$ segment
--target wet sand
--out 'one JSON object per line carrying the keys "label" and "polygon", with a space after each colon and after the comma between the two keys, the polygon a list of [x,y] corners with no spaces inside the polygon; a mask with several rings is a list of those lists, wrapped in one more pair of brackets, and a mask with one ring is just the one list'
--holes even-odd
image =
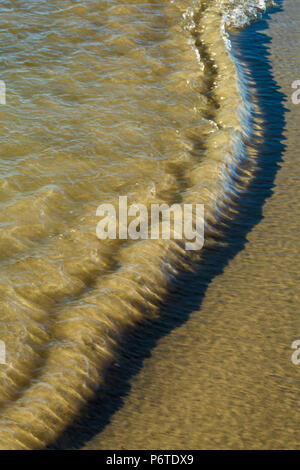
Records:
{"label": "wet sand", "polygon": [[[284,101],[298,72],[299,12],[295,2],[288,2],[259,21],[260,9],[271,3],[260,0],[155,1],[131,0],[125,5],[114,2],[55,0],[50,3],[19,0],[1,5],[2,78],[7,86],[7,105],[0,108],[1,171],[0,184],[0,340],[6,343],[7,363],[0,366],[0,449],[85,448],[136,448],[285,447],[298,445],[299,371],[291,362],[291,344],[298,336],[299,196],[297,154],[297,108]],[[192,252],[185,250],[184,240],[98,240],[96,208],[103,203],[116,204],[120,195],[149,207],[154,203],[204,204],[206,229],[204,250]],[[248,22],[254,25],[238,34]]]}
{"label": "wet sand", "polygon": [[[213,265],[217,260],[223,269],[215,269],[215,276],[199,272],[180,295],[176,296],[166,308],[168,318],[183,316],[183,324],[176,327],[158,340],[156,346],[146,353],[138,372],[131,368],[131,376],[118,410],[110,415],[110,420],[101,433],[91,439],[85,448],[114,449],[208,449],[299,448],[300,436],[299,420],[300,388],[299,367],[291,364],[292,341],[300,338],[299,306],[300,302],[299,281],[300,251],[299,231],[300,209],[299,160],[299,142],[300,108],[291,103],[291,83],[299,76],[300,16],[299,4],[293,2],[283,2],[281,9],[273,12],[233,39],[235,54],[240,57],[249,80],[253,77],[252,90],[255,100],[259,100],[261,112],[256,118],[258,132],[265,135],[265,142],[261,147],[261,167],[255,183],[241,203],[241,211],[246,216],[239,222],[248,225],[244,233],[240,226],[236,225],[236,237],[231,238],[232,249],[220,251],[207,260],[207,271],[214,272]],[[249,217],[253,219],[253,226],[249,225]],[[125,363],[130,371],[130,359]]]}

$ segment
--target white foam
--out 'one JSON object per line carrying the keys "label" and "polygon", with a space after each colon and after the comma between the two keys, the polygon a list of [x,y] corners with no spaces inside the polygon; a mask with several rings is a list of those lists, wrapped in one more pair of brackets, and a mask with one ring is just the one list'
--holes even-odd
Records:
{"label": "white foam", "polygon": [[224,0],[219,0],[218,3],[221,8],[223,15],[224,21],[227,27],[241,28],[248,25],[260,17],[262,13],[266,11],[267,8],[276,6],[275,0],[228,0],[225,5]]}

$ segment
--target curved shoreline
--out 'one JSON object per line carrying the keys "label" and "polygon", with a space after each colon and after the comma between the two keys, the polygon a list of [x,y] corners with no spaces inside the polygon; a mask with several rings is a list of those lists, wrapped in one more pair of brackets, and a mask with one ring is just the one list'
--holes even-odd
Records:
{"label": "curved shoreline", "polygon": [[[92,398],[96,389],[104,385],[103,377],[99,376],[113,363],[118,342],[137,323],[156,318],[162,303],[173,287],[174,279],[180,272],[192,269],[198,259],[198,254],[187,255],[181,243],[160,241],[154,244],[148,241],[143,241],[118,249],[118,264],[103,275],[90,273],[93,290],[84,287],[79,293],[80,304],[75,319],[73,305],[64,304],[59,311],[59,316],[52,316],[49,327],[51,335],[42,357],[36,358],[35,346],[32,347],[32,374],[22,386],[21,391],[3,405],[1,411],[0,447],[14,449],[41,448],[50,443],[71,422],[87,400]],[[202,117],[209,127],[200,138],[193,139],[195,147],[199,144],[204,146],[204,160],[199,162],[197,153],[186,162],[185,179],[188,183],[180,198],[183,203],[203,203],[206,209],[206,249],[211,250],[223,243],[224,235],[228,229],[228,224],[238,211],[240,195],[251,181],[252,173],[242,167],[243,155],[241,144],[247,137],[241,138],[242,131],[239,119],[238,110],[242,104],[237,88],[235,67],[228,53],[222,37],[222,14],[214,2],[204,2],[200,11],[196,13],[190,25],[192,29],[204,68],[202,86],[203,106]],[[232,149],[232,141],[238,147]],[[174,37],[180,32],[174,30]],[[15,378],[17,370],[12,370]],[[95,317],[95,307],[98,311]]]}
{"label": "curved shoreline", "polygon": [[[252,226],[258,222],[259,218],[255,217],[249,221],[249,214],[246,219],[244,213],[240,214],[239,209],[241,203],[244,199],[247,200],[250,186],[257,184],[256,179],[260,179],[261,175],[257,177],[256,169],[261,170],[254,158],[252,161],[244,158],[242,168],[231,168],[235,184],[242,179],[243,183],[237,192],[231,192],[229,200],[225,206],[226,212],[230,208],[229,216],[222,210],[223,202],[221,199],[218,215],[217,229],[214,233],[213,244],[207,247],[204,253],[202,253],[203,259],[200,263],[205,268],[205,264],[209,262],[209,258],[214,254],[220,262],[212,274],[212,278],[227,264],[228,260],[234,256],[242,247],[245,242],[246,235]],[[145,326],[131,337],[126,346],[126,356],[127,358],[129,349],[132,355],[131,359],[141,364],[142,359],[136,359],[136,350],[140,352],[142,358],[148,355],[149,348],[151,349],[157,341],[157,337],[164,336],[171,329],[185,321],[188,316],[173,318],[162,315],[162,319],[151,321],[149,326]],[[104,401],[102,396],[100,401],[93,405],[91,411],[87,410],[87,415],[82,422],[94,429],[104,426],[110,415],[119,407],[115,404],[109,403],[109,399]],[[56,448],[63,448],[68,445],[77,447],[82,445],[86,437],[87,428],[80,421],[79,428],[68,429],[56,445]],[[133,368],[129,364],[127,359],[120,359],[121,367],[126,371],[122,374],[126,376],[123,386],[118,382],[124,380],[116,377],[120,375],[120,368],[113,367],[109,373],[115,376],[115,380],[121,396],[128,387],[127,383],[128,377],[128,369]],[[174,290],[177,285],[186,290],[186,283],[194,282],[195,286],[199,281],[199,272],[201,269],[197,262],[196,275],[188,274],[184,276],[182,280],[178,280],[173,287]],[[230,236],[229,234],[238,224],[239,232],[238,236],[242,238],[236,246],[232,246],[232,240],[228,243]],[[95,407],[102,407],[102,402],[104,407],[102,412],[104,416],[98,418],[98,423],[91,425],[90,421],[93,421],[93,409],[95,412]],[[248,137],[251,141],[251,134],[249,131],[249,119],[247,115],[245,121]],[[146,352],[143,353],[144,346],[141,344],[146,337],[151,337],[146,346]],[[260,210],[264,201],[271,193],[267,190],[261,201]],[[244,143],[248,140],[248,144],[251,149],[253,145],[248,139],[244,139]],[[80,438],[80,429],[86,429]],[[237,158],[239,162],[240,152],[237,151]],[[175,296],[174,292],[169,299],[170,300]],[[253,110],[252,105],[246,107]],[[108,395],[111,393],[109,385]],[[256,142],[256,146],[262,143]],[[136,373],[135,365],[133,373]],[[153,334],[153,323],[155,331]],[[233,233],[233,240],[236,240]],[[167,307],[163,307],[164,312]],[[73,442],[77,440],[77,445]],[[258,137],[254,135],[255,140]],[[195,282],[195,276],[198,281]],[[92,430],[90,434],[94,434]],[[65,443],[69,440],[69,444]],[[75,433],[75,439],[73,433]]]}

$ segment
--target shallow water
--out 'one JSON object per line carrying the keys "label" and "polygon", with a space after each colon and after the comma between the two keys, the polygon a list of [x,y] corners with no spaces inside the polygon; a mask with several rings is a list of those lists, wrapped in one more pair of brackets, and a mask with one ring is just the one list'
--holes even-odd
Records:
{"label": "shallow water", "polygon": [[136,373],[129,362],[125,363],[132,378],[127,387],[123,386],[124,395],[121,410],[111,414],[111,422],[87,444],[85,448],[114,449],[191,449],[212,449],[299,448],[300,431],[299,424],[300,385],[299,368],[291,363],[291,343],[300,336],[299,305],[299,266],[300,260],[299,231],[300,207],[299,164],[298,160],[300,109],[291,102],[291,83],[299,76],[300,10],[298,2],[282,2],[282,8],[277,10],[232,39],[235,53],[252,88],[251,99],[258,103],[259,111],[255,118],[257,134],[264,135],[263,141],[256,150],[260,155],[260,168],[255,183],[245,198],[241,198],[241,211],[247,213],[239,221],[247,227],[245,231],[238,225],[236,237],[231,237],[233,248],[214,253],[220,269],[214,265],[214,255],[208,257],[207,275],[199,269],[198,275],[166,308],[167,319],[184,314],[183,325],[178,321],[167,335],[159,339],[151,354],[145,353],[141,371]]}
{"label": "shallow water", "polygon": [[[224,43],[224,21],[240,26],[256,17],[258,2],[164,2],[133,0],[128,3],[63,0],[50,2],[3,2],[1,9],[2,78],[7,85],[7,106],[0,108],[1,152],[0,201],[1,206],[0,269],[1,311],[0,337],[7,345],[7,364],[0,367],[0,448],[42,448],[57,441],[57,446],[80,446],[89,440],[92,447],[195,447],[256,445],[257,439],[263,444],[283,446],[297,441],[298,388],[295,366],[290,363],[290,343],[297,338],[296,297],[298,243],[297,230],[297,165],[291,154],[297,143],[295,124],[284,126],[283,94],[272,81],[264,90],[262,77],[271,77],[264,38],[257,37],[260,21],[240,36],[231,36],[238,62],[234,63]],[[99,241],[96,236],[96,209],[101,202],[116,202],[121,194],[138,203],[178,202],[205,203],[207,227],[205,251],[187,254],[181,243],[174,241]],[[284,19],[271,45],[286,66],[277,68],[277,79],[286,95],[290,83],[283,71],[296,55],[296,39],[288,40]],[[96,418],[72,427],[82,408],[96,394],[100,398],[84,416]],[[132,382],[132,391],[117,414],[130,379],[151,349],[153,355]],[[266,23],[285,14],[296,22],[297,6],[292,13],[276,12]],[[123,343],[135,326],[146,320],[150,323]],[[118,346],[121,340],[127,352],[118,359]],[[272,120],[272,106],[277,105],[278,117]],[[274,400],[280,426],[275,425]],[[247,34],[255,41],[250,49]],[[239,85],[236,67],[241,64]],[[289,144],[285,150],[282,143],[285,136]],[[271,421],[262,437],[266,419]],[[264,398],[268,386],[270,401]]]}

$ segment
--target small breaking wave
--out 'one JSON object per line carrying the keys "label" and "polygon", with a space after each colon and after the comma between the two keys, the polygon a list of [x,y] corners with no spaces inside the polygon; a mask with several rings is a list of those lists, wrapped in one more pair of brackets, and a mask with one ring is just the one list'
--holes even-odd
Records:
{"label": "small breaking wave", "polygon": [[[52,174],[59,162],[69,178],[54,186],[44,183],[42,188],[27,189],[26,197],[7,206],[6,221],[10,238],[4,242],[11,247],[7,258],[3,257],[7,271],[2,304],[11,328],[6,334],[8,348],[15,341],[18,347],[11,356],[0,387],[0,447],[4,449],[40,449],[56,439],[103,383],[105,370],[113,362],[118,343],[126,331],[142,320],[155,318],[176,276],[182,271],[191,270],[201,259],[201,253],[187,253],[180,242],[173,240],[145,240],[132,243],[98,244],[94,230],[97,221],[91,216],[101,196],[113,201],[127,180],[126,191],[145,204],[175,201],[204,204],[206,216],[206,246],[212,247],[221,241],[228,223],[238,211],[238,195],[247,188],[253,176],[246,163],[245,143],[252,133],[250,126],[251,107],[243,90],[242,80],[230,52],[229,30],[243,27],[258,18],[273,2],[248,0],[187,2],[179,0],[150,6],[138,2],[129,8],[111,6],[100,19],[105,18],[103,38],[95,26],[101,15],[96,2],[91,2],[89,8],[79,4],[73,9],[67,37],[71,48],[82,34],[83,48],[75,53],[76,60],[85,64],[85,51],[93,48],[97,37],[104,45],[102,51],[109,77],[101,86],[107,101],[102,108],[110,110],[97,127],[85,122],[91,140],[94,132],[101,141],[103,175],[97,179],[98,163],[92,154],[89,165],[75,151],[80,144],[66,119],[63,129],[68,132],[70,147],[64,158],[59,152],[43,165],[37,160],[36,168],[40,166],[39,181]],[[60,62],[58,56],[52,59],[67,69],[60,84],[55,84],[59,98],[51,99],[47,94],[39,96],[58,117],[62,108],[72,100],[64,87],[65,80],[73,80],[73,63]],[[57,20],[54,42],[63,34],[61,23],[66,13],[66,9],[52,12]],[[21,207],[24,217],[23,232],[8,224]],[[12,192],[26,185],[17,172],[8,183]],[[100,77],[97,54],[89,56],[90,73]],[[28,172],[33,166],[40,149],[37,145],[26,162]],[[25,224],[32,212],[32,203],[35,208],[32,230],[24,236]],[[121,114],[126,133],[122,127],[111,135],[105,134],[105,129],[116,127]],[[84,73],[76,69],[78,90],[84,88]],[[147,145],[147,154],[136,163],[131,154],[140,154]],[[84,105],[87,115],[94,107],[91,96]],[[73,30],[74,20],[83,22],[77,36]],[[48,137],[55,133],[46,118]],[[43,133],[37,126],[38,141],[43,143]],[[121,60],[125,68],[123,76],[118,75]],[[96,191],[99,180],[107,191]],[[58,143],[62,145],[63,137],[57,128]],[[69,220],[62,221],[64,211],[68,211]],[[129,18],[137,19],[132,28],[129,24]],[[84,43],[87,34],[92,38],[89,44]],[[133,114],[132,121],[125,120],[129,112]],[[79,112],[77,132],[81,133]],[[143,120],[148,122],[140,135]],[[150,140],[156,131],[155,144]],[[160,124],[165,131],[158,134]],[[135,112],[140,119],[134,123]],[[121,155],[114,160],[113,152]],[[75,180],[82,171],[82,179]],[[154,183],[157,191],[151,192]],[[76,181],[76,193],[72,180]]]}

